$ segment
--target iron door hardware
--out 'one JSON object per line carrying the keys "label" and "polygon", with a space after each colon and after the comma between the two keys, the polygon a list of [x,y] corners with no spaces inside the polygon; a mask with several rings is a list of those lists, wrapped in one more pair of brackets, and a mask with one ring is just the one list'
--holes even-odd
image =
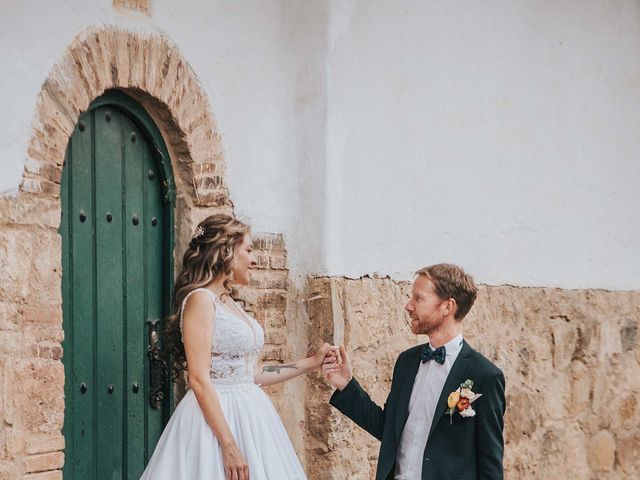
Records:
{"label": "iron door hardware", "polygon": [[149,340],[148,350],[150,378],[149,391],[149,401],[152,408],[157,409],[161,408],[163,400],[165,399],[165,386],[168,381],[168,370],[166,362],[161,357],[161,353],[159,343],[159,333],[158,331],[160,323],[158,319],[153,320],[148,320],[149,330],[148,336]]}

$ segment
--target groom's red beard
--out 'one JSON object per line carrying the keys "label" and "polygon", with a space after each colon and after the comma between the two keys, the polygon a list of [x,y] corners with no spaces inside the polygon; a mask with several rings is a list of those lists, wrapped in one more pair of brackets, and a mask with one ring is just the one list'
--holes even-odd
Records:
{"label": "groom's red beard", "polygon": [[416,315],[415,316],[411,316],[408,324],[411,330],[414,335],[429,335],[431,334],[442,326],[442,320],[437,319],[430,315],[426,315],[421,318]]}
{"label": "groom's red beard", "polygon": [[408,320],[404,320],[412,333],[417,335],[422,333],[422,324],[419,318],[420,317],[408,315],[407,314]]}

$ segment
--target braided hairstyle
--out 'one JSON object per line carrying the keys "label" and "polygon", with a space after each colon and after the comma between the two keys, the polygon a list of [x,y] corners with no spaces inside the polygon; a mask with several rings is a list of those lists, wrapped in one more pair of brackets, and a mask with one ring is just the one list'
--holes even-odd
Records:
{"label": "braided hairstyle", "polygon": [[196,233],[190,242],[183,256],[182,269],[175,282],[172,314],[166,318],[164,332],[164,345],[165,355],[171,355],[173,378],[178,379],[182,371],[187,369],[185,353],[180,326],[180,318],[183,301],[189,293],[198,288],[202,288],[221,276],[226,277],[224,281],[225,294],[232,295],[233,291],[230,285],[231,276],[236,250],[242,243],[246,234],[250,233],[249,227],[240,221],[226,214],[214,214],[203,220],[196,229]]}

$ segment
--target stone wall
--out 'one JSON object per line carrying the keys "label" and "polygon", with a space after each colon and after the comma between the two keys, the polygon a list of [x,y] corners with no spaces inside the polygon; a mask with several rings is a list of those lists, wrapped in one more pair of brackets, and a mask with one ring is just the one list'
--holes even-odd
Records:
{"label": "stone wall", "polygon": [[0,289],[0,479],[29,478],[61,478],[55,474],[37,475],[36,472],[55,471],[62,466],[64,442],[61,432],[64,412],[64,369],[60,360],[62,355],[61,342],[63,338],[60,290],[60,238],[57,232],[59,221],[59,203],[55,198],[39,196],[33,193],[22,193],[20,200],[0,198],[0,263],[3,279]]}
{"label": "stone wall", "polygon": [[[505,421],[505,478],[520,479],[556,478],[621,480],[640,477],[640,341],[638,337],[638,323],[640,319],[640,292],[612,292],[600,290],[566,290],[542,288],[484,287],[476,304],[464,322],[466,340],[505,371],[507,385],[507,411]],[[409,332],[402,307],[408,298],[411,285],[384,278],[365,278],[354,280],[339,278],[317,278],[310,281],[308,289],[319,297],[309,308],[312,336],[344,342],[354,365],[355,375],[381,406],[388,393],[393,365],[398,353],[418,342]],[[306,402],[307,438],[307,470],[311,480],[373,479],[379,446],[378,442],[326,404],[331,391],[319,378],[309,376]]]}

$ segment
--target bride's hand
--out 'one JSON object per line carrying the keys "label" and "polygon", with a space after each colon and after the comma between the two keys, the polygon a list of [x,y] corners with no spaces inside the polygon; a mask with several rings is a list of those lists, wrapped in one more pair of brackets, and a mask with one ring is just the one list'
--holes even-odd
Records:
{"label": "bride's hand", "polygon": [[333,357],[337,362],[337,347],[331,345],[327,343],[324,343],[321,348],[316,351],[311,357],[313,362],[314,368],[318,368],[322,366],[323,363],[325,363],[325,359],[329,357]]}
{"label": "bride's hand", "polygon": [[225,480],[249,480],[249,471],[247,461],[237,446],[235,444],[222,449],[223,462],[225,473]]}

